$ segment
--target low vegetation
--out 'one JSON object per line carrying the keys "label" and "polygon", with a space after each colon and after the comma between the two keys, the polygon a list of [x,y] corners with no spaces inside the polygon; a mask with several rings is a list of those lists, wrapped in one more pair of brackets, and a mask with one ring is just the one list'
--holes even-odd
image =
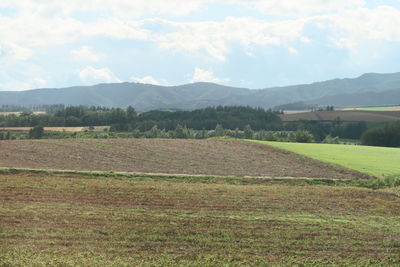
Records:
{"label": "low vegetation", "polygon": [[165,179],[157,176],[148,176],[143,179],[117,177],[113,178],[72,174],[54,174],[19,172],[1,172],[0,180],[0,266],[212,266],[371,266],[395,266],[400,264],[400,212],[399,195],[389,190],[373,190],[355,187],[314,185],[304,186],[268,183],[254,184],[230,184],[216,178],[212,184],[203,179],[189,181]]}

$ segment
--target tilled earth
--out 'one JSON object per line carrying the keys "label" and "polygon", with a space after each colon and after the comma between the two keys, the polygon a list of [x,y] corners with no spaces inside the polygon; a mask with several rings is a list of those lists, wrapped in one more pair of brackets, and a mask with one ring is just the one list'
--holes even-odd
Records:
{"label": "tilled earth", "polygon": [[182,140],[148,139],[68,139],[66,140],[34,140],[0,141],[0,167],[15,168],[50,169],[89,171],[107,171],[139,173],[231,176],[289,177],[328,178],[368,178],[365,174],[324,163],[297,154],[260,144],[242,141],[228,140]]}
{"label": "tilled earth", "polygon": [[0,266],[400,266],[400,203],[398,194],[361,188],[333,186],[257,185],[246,185],[191,183],[154,178],[142,180],[128,178],[114,179],[103,177],[25,173],[0,173]]}

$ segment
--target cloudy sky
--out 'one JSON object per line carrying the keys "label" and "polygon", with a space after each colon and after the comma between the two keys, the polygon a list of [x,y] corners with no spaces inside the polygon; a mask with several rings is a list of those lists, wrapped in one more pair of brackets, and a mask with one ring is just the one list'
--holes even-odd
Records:
{"label": "cloudy sky", "polygon": [[42,87],[62,87],[76,85],[88,85],[105,82],[139,82],[166,85],[176,85],[200,81],[214,82],[233,86],[255,88],[304,83],[334,78],[353,77],[369,72],[400,72],[400,0],[67,0],[0,0],[0,90],[23,90]]}

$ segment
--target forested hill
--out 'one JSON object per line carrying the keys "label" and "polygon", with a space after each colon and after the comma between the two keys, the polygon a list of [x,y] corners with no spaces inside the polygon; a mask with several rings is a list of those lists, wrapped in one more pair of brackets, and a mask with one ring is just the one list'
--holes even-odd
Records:
{"label": "forested hill", "polygon": [[387,105],[400,104],[400,73],[386,74],[371,74],[363,75],[354,79],[338,79],[304,85],[271,88],[256,90],[241,88],[229,87],[211,83],[196,83],[170,87],[133,83],[103,84],[92,86],[81,86],[58,89],[43,89],[15,92],[0,91],[0,105],[11,105],[28,106],[54,104],[117,107],[123,107],[132,106],[138,110],[173,109],[194,109],[220,105],[225,106],[230,106],[234,105],[270,108],[280,105],[300,101],[311,104],[327,105],[327,104],[348,106],[355,105]]}

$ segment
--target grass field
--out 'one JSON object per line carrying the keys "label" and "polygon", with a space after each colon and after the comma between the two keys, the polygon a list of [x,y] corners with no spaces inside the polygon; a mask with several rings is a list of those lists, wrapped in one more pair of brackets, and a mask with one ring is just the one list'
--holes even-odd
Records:
{"label": "grass field", "polygon": [[398,111],[400,110],[400,106],[386,106],[382,107],[362,107],[356,108],[357,110],[372,111]]}
{"label": "grass field", "polygon": [[391,148],[375,147],[346,145],[322,144],[280,143],[282,142],[271,142],[257,141],[257,142],[284,149],[310,157],[322,161],[339,165],[351,169],[377,176],[383,176],[400,175],[400,148]]}
{"label": "grass field", "polygon": [[0,266],[255,266],[398,266],[400,262],[400,196],[392,192],[340,186],[304,186],[273,184],[261,184],[235,185],[216,180],[211,184],[204,180],[169,180],[157,177],[148,177],[143,179],[94,177],[74,174],[52,174],[21,172],[1,172],[0,177]]}
{"label": "grass field", "polygon": [[130,139],[69,139],[65,140],[32,140],[0,141],[0,167],[40,169],[54,169],[92,171],[112,171],[136,173],[158,173],[200,175],[235,176],[290,177],[325,178],[369,178],[360,173],[334,166],[292,153],[260,144],[233,140],[212,140]]}

